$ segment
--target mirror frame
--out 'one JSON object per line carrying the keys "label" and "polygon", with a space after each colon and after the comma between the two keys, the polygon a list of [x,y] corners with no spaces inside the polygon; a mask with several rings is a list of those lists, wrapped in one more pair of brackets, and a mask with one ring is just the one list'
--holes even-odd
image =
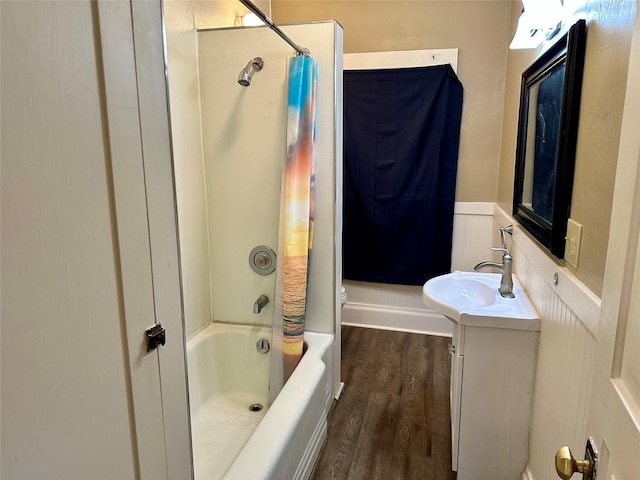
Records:
{"label": "mirror frame", "polygon": [[[513,207],[513,216],[527,231],[555,256],[560,259],[564,258],[565,239],[572,193],[582,83],[586,45],[586,22],[580,19],[562,37],[527,68],[522,75],[517,136]],[[529,112],[529,96],[531,88],[537,85],[558,67],[565,64],[565,74],[563,84],[555,169],[554,198],[552,208],[552,222],[546,220],[523,203],[523,196],[525,173],[525,161],[527,157],[527,137]]]}

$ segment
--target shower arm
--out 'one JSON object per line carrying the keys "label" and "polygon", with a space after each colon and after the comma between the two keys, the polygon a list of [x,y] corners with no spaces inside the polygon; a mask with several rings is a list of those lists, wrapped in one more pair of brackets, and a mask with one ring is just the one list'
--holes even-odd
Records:
{"label": "shower arm", "polygon": [[306,48],[299,46],[288,37],[278,26],[274,24],[272,20],[268,17],[255,5],[249,0],[238,0],[253,13],[260,18],[261,22],[262,21],[285,41],[293,48],[298,56],[310,56],[310,51]]}

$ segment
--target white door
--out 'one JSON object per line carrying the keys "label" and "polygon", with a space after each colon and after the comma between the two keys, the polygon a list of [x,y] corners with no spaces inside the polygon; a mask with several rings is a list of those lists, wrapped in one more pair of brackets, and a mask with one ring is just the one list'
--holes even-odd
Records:
{"label": "white door", "polygon": [[[185,344],[181,299],[177,230],[164,54],[162,8],[161,1],[98,1],[101,49],[116,217],[126,330],[138,466],[141,478],[168,479],[184,479],[193,477],[192,468],[185,356]],[[144,330],[159,322],[166,329],[166,343],[154,351],[147,352]]]}
{"label": "white door", "polygon": [[[192,477],[175,221],[163,61],[161,2],[108,1],[40,2],[1,1],[2,25],[2,250],[2,459],[1,478],[187,479]],[[160,321],[167,329],[166,346],[147,353],[144,329]]]}
{"label": "white door", "polygon": [[[640,20],[637,15],[634,29],[623,118],[608,251],[601,308],[596,364],[593,380],[593,392],[588,423],[599,451],[598,479],[619,480],[640,478],[640,470],[634,462],[640,453],[640,190],[640,137],[637,132],[640,125]],[[573,452],[576,457],[582,458],[583,452]]]}

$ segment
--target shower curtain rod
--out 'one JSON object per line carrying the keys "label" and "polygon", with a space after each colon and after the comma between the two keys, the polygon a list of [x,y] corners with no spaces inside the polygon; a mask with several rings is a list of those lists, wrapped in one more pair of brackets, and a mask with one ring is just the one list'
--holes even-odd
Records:
{"label": "shower curtain rod", "polygon": [[298,56],[310,56],[310,51],[306,48],[299,46],[288,37],[278,26],[274,24],[272,20],[268,17],[255,5],[249,0],[238,0],[253,13],[259,17],[262,21],[285,41],[295,50]]}

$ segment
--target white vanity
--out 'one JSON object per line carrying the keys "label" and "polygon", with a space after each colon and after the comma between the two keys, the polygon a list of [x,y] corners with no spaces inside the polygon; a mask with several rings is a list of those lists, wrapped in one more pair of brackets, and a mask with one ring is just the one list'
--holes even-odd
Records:
{"label": "white vanity", "polygon": [[423,298],[425,303],[451,320],[455,324],[451,352],[451,383],[450,390],[452,429],[452,468],[456,471],[458,480],[518,480],[526,465],[528,453],[528,439],[535,358],[540,326],[539,316],[515,277],[513,288],[514,298],[504,298],[498,292],[501,274],[461,272],[454,272],[428,281],[423,288]]}

